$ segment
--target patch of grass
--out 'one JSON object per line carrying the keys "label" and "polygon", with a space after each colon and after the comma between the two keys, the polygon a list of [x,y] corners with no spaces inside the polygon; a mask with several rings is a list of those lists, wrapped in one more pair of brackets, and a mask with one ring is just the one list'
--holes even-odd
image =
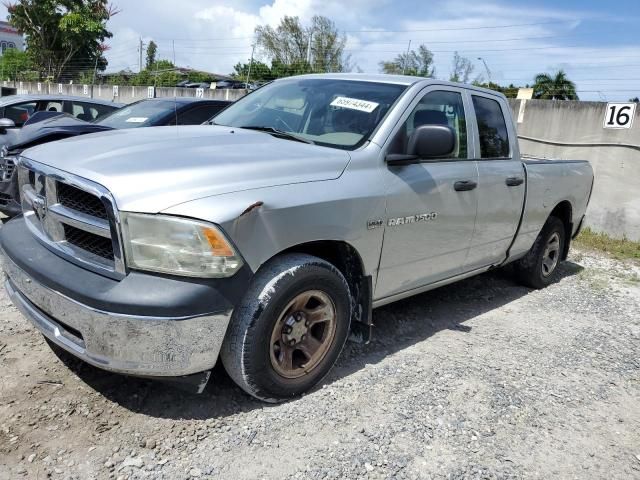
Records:
{"label": "patch of grass", "polygon": [[613,238],[604,233],[595,232],[588,227],[583,229],[579,235],[574,241],[575,245],[582,247],[603,251],[618,259],[631,259],[640,260],[640,242],[633,241],[626,238],[618,239]]}

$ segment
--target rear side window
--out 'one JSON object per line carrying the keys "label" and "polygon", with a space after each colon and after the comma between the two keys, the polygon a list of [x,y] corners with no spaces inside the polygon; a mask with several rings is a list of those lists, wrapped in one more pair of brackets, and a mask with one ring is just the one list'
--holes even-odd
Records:
{"label": "rear side window", "polygon": [[94,115],[94,119],[99,119],[108,114],[119,108],[120,107],[114,106],[103,105],[97,104],[90,104],[91,111]]}
{"label": "rear side window", "polygon": [[46,102],[44,106],[43,111],[56,112],[63,112],[63,107],[62,102],[56,101],[48,101],[50,102]]}
{"label": "rear side window", "polygon": [[479,131],[481,158],[509,158],[509,142],[505,120],[499,103],[492,99],[472,95],[473,103]]}
{"label": "rear side window", "polygon": [[114,110],[116,107],[112,107],[95,104],[84,102],[71,102],[72,115],[77,118],[82,120],[89,121],[93,121]]}

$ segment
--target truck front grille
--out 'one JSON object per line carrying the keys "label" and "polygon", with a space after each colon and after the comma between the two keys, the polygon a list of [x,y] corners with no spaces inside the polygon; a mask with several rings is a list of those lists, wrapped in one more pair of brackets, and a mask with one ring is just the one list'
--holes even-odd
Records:
{"label": "truck front grille", "polygon": [[106,208],[100,199],[89,193],[73,186],[64,183],[58,182],[57,187],[57,194],[58,202],[62,205],[73,210],[95,217],[105,220],[108,219]]}
{"label": "truck front grille", "polygon": [[109,260],[113,260],[114,256],[112,240],[74,227],[72,226],[63,224],[65,238],[67,242],[83,250],[98,256]]}
{"label": "truck front grille", "polygon": [[97,272],[115,278],[121,278],[126,275],[115,205],[110,193],[100,185],[35,162],[21,158],[18,165],[18,180],[24,217],[27,224],[36,237],[57,253],[70,261]]}
{"label": "truck front grille", "polygon": [[15,161],[11,157],[6,157],[0,160],[0,178],[3,182],[11,179],[14,173],[15,169]]}

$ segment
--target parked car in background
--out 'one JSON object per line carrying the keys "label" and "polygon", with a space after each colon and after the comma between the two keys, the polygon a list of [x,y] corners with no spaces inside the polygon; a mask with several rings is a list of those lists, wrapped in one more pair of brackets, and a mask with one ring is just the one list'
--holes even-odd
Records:
{"label": "parked car in background", "polygon": [[201,99],[192,97],[175,97],[171,98],[159,98],[142,100],[132,104],[102,119],[97,123],[102,126],[118,129],[157,126],[180,125],[199,125],[209,120],[232,102],[220,100]]}
{"label": "parked car in background", "polygon": [[191,82],[184,85],[185,88],[198,88],[209,89],[211,86],[211,82]]}
{"label": "parked car in background", "polygon": [[43,111],[65,113],[84,121],[94,121],[122,107],[125,104],[108,101],[83,97],[56,95],[13,95],[0,98],[0,118],[11,120],[18,129],[35,113]]}
{"label": "parked car in background", "polygon": [[521,158],[515,124],[506,97],[492,90],[419,77],[385,75],[327,74],[279,79],[234,103],[214,119],[214,126],[144,129],[140,132],[115,131],[43,145],[22,153],[17,167],[25,214],[0,228],[7,291],[13,302],[53,346],[107,371],[171,380],[202,392],[219,357],[232,379],[249,394],[270,402],[286,400],[309,390],[324,378],[338,357],[351,328],[367,341],[373,328],[371,309],[511,263],[522,284],[538,289],[551,284],[584,220],[593,185],[593,171],[588,161],[534,160]]}
{"label": "parked car in background", "polygon": [[224,80],[223,80],[221,81],[216,82],[215,87],[217,89],[232,89],[235,82]]}
{"label": "parked car in background", "polygon": [[[20,129],[7,129],[0,137],[0,212],[8,217],[12,217],[20,213],[19,195],[14,171],[16,158],[24,149],[45,143],[65,138],[108,130],[171,125],[195,125],[205,123],[232,102],[226,101],[189,98],[160,98],[143,100],[129,105],[91,122],[84,121],[78,116],[61,114],[53,118],[26,125]],[[75,104],[71,104],[73,109],[77,108]]]}

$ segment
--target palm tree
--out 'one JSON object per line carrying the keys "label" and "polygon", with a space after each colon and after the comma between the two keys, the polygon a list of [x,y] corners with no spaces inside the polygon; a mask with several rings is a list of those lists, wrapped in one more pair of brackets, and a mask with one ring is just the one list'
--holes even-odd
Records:
{"label": "palm tree", "polygon": [[563,70],[560,70],[553,76],[547,73],[542,73],[535,76],[534,91],[534,98],[539,99],[575,100],[578,100],[575,83],[569,80]]}

